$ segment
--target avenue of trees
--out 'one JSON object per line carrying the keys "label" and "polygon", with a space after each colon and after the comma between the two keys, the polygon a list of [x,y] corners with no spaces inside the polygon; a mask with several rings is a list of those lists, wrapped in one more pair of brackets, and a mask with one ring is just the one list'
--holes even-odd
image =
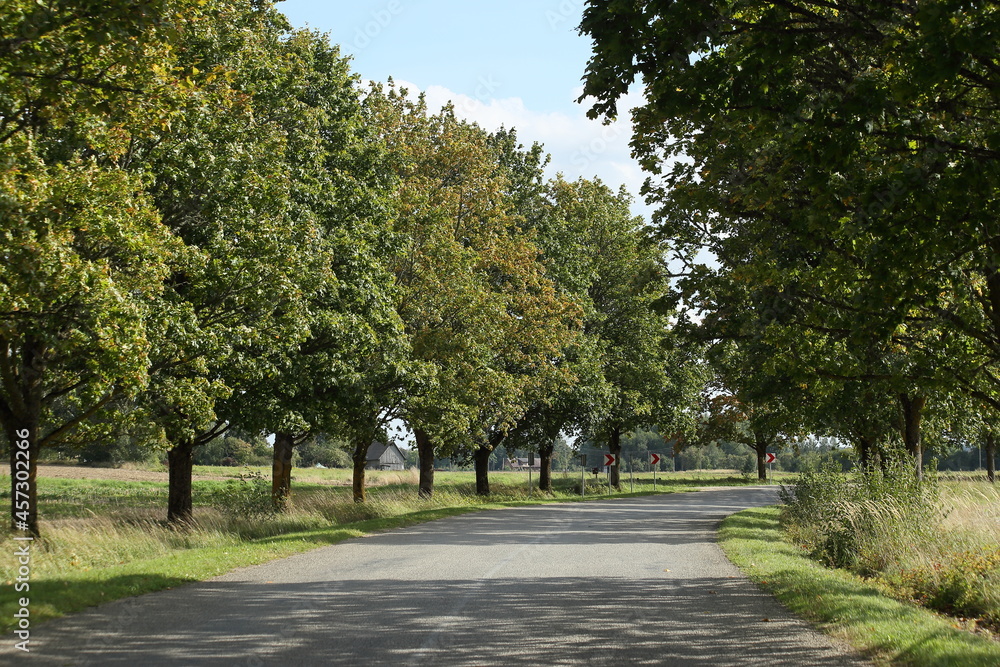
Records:
{"label": "avenue of trees", "polygon": [[996,3],[922,0],[900,2],[709,0],[682,2],[589,0],[580,31],[595,42],[582,97],[594,118],[614,118],[623,95],[634,85],[641,87],[644,101],[633,111],[632,151],[649,174],[643,193],[658,209],[653,221],[659,237],[670,246],[684,305],[678,329],[706,345],[717,390],[706,393],[706,426],[724,437],[738,429],[750,434],[757,452],[808,433],[825,434],[851,443],[861,463],[879,464],[897,447],[912,456],[918,475],[927,442],[982,445],[991,481],[994,476],[997,410],[1000,403],[1000,149],[1000,12]]}
{"label": "avenue of trees", "polygon": [[446,458],[475,467],[477,493],[490,494],[489,465],[499,452],[535,451],[541,460],[540,489],[552,490],[552,459],[566,456],[564,438],[620,454],[624,442],[677,455],[688,446],[724,443],[726,461],[751,456],[761,478],[767,452],[802,449],[815,435],[850,444],[860,464],[885,466],[896,449],[910,456],[918,472],[929,448],[944,452],[980,445],[992,480],[1000,402],[1000,161],[1000,58],[996,48],[1000,16],[993,3],[706,0],[675,2],[590,0],[580,30],[595,43],[583,94],[593,117],[611,119],[630,85],[642,85],[645,102],[634,110],[633,151],[650,175],[643,193],[658,209],[650,224],[630,214],[630,196],[591,179],[546,178],[543,147],[521,145],[513,128],[490,132],[392,83],[363,86],[345,57],[321,34],[293,28],[268,0],[9,0],[0,13],[0,416],[11,462],[11,524],[38,534],[37,463],[43,447],[80,452],[81,461],[108,461],[122,448],[152,450],[169,463],[168,521],[183,525],[192,519],[192,465],[208,457],[238,464],[271,456],[273,501],[280,508],[291,494],[292,461],[353,466],[355,501],[364,502],[368,447],[401,421],[415,434],[422,497],[434,493],[434,460]]}
{"label": "avenue of trees", "polygon": [[617,448],[623,434],[642,424],[691,430],[705,372],[696,350],[676,334],[677,311],[660,246],[629,211],[630,197],[593,180],[545,179],[542,147],[520,145],[514,130],[487,131],[392,84],[363,87],[344,56],[320,34],[292,28],[271,3],[228,0],[110,0],[106,2],[12,0],[0,10],[0,412],[11,461],[11,525],[38,534],[37,464],[41,448],[77,449],[87,461],[107,460],[111,449],[139,441],[169,462],[168,521],[181,525],[192,519],[192,467],[202,451],[237,462],[257,460],[264,435],[273,434],[273,496],[279,506],[290,493],[293,453],[302,446],[317,463],[332,442],[346,443],[354,468],[354,497],[364,502],[366,450],[394,420],[403,420],[417,437],[421,495],[433,494],[433,460],[444,455],[476,462],[478,493],[489,494],[488,458],[499,446],[535,448],[546,463],[541,488],[551,488],[551,457],[558,438],[584,433]]}

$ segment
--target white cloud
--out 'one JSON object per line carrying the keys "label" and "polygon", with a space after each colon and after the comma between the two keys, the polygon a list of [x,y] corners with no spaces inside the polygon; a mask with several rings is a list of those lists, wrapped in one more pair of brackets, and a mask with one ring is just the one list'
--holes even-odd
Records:
{"label": "white cloud", "polygon": [[[586,118],[586,105],[579,105],[579,112],[572,114],[536,111],[526,107],[522,99],[517,97],[497,98],[490,96],[491,86],[489,81],[483,80],[477,92],[478,98],[454,92],[441,86],[431,85],[424,91],[430,109],[435,112],[450,101],[454,104],[456,115],[493,132],[501,127],[515,128],[520,142],[526,145],[538,140],[552,159],[546,171],[552,177],[559,171],[568,179],[597,177],[615,190],[623,184],[636,199],[646,176],[631,157],[629,145],[631,134],[630,110],[642,100],[638,93],[631,93],[619,103],[619,119],[609,125]],[[649,217],[650,208],[638,200],[633,205],[633,212]],[[397,85],[416,91],[419,87],[397,79]],[[578,89],[572,92],[575,100],[582,91]]]}

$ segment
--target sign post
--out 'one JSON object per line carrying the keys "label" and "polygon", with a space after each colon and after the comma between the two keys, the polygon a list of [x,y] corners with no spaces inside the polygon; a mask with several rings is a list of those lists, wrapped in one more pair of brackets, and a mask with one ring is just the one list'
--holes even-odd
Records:
{"label": "sign post", "polygon": [[650,463],[652,467],[653,473],[653,486],[654,492],[656,489],[656,472],[659,464],[661,460],[661,456],[657,453],[653,452],[650,452]]}
{"label": "sign post", "polygon": [[604,454],[605,465],[608,469],[608,482],[609,496],[612,495],[611,474],[611,467],[617,463],[617,456],[612,454]]}
{"label": "sign post", "polygon": [[769,464],[770,475],[769,484],[773,483],[773,464],[776,459],[776,455],[772,453],[765,453],[765,463]]}
{"label": "sign post", "polygon": [[586,470],[587,454],[580,454],[581,470],[581,497],[585,497]]}

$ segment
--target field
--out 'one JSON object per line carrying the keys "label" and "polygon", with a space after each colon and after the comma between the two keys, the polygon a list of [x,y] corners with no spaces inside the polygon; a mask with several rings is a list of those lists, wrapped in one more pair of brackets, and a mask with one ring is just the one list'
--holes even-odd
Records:
{"label": "field", "polygon": [[988,633],[1000,638],[1000,489],[987,482],[942,482],[939,503],[941,518],[939,525],[924,533],[924,539],[916,540],[897,551],[886,548],[885,564],[874,576],[874,580],[892,594],[959,617],[969,629]]}
{"label": "field", "polygon": [[[268,470],[196,467],[194,485],[195,525],[189,530],[176,530],[165,524],[167,490],[166,471],[154,469],[109,469],[43,465],[39,479],[39,499],[42,539],[33,545],[31,561],[32,615],[36,622],[108,600],[174,586],[364,534],[479,509],[507,507],[530,503],[579,500],[580,473],[554,473],[555,494],[539,494],[535,477],[530,494],[526,472],[491,472],[492,496],[483,499],[474,494],[474,473],[440,471],[435,474],[435,491],[431,500],[416,497],[417,471],[393,472],[369,471],[369,501],[358,505],[351,500],[350,471],[334,469],[299,469],[293,475],[293,502],[285,514],[266,513],[269,496]],[[732,471],[658,474],[656,492],[678,492],[707,486],[748,484],[748,480]],[[16,594],[13,587],[17,565],[14,558],[4,557],[0,564],[0,629],[10,629]],[[606,476],[597,480],[588,473],[587,498],[607,497]],[[652,475],[635,475],[634,494],[654,493]],[[0,500],[9,504],[9,477],[0,475]],[[626,474],[621,495],[629,495],[632,487]],[[13,553],[12,541],[5,539],[4,553]],[[256,479],[239,480],[239,476],[257,475]]]}

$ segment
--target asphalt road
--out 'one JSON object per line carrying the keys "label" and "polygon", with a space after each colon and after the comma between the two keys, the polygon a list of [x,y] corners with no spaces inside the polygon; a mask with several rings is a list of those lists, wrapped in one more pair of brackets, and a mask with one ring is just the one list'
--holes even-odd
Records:
{"label": "asphalt road", "polygon": [[775,503],[773,488],[746,488],[479,512],[349,541],[176,589],[116,602],[32,628],[31,664],[87,665],[745,665],[859,665],[867,663],[798,620],[740,575],[714,543],[714,530],[722,517],[743,508]]}

